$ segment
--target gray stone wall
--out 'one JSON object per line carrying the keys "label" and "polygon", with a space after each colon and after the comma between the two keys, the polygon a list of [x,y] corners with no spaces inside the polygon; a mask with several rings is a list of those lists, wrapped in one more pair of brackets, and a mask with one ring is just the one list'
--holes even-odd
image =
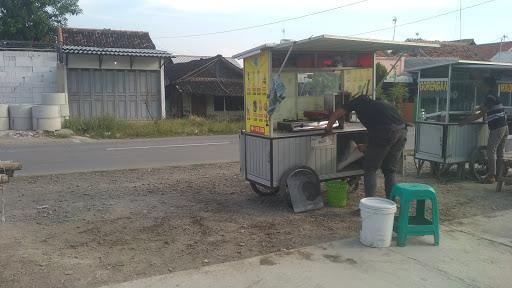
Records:
{"label": "gray stone wall", "polygon": [[9,104],[14,104],[21,103],[32,104],[38,101],[41,93],[45,93],[64,92],[64,70],[61,64],[58,64],[56,52],[38,51],[13,51],[7,50],[5,51],[0,51],[0,103]]}

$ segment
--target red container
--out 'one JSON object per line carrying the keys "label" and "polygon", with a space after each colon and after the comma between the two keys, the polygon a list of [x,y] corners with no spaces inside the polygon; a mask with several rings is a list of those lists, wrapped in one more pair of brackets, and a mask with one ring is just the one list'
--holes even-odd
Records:
{"label": "red container", "polygon": [[304,111],[303,116],[312,121],[323,121],[328,119],[329,117],[329,113],[325,111]]}
{"label": "red container", "polygon": [[373,59],[372,54],[363,54],[358,56],[358,67],[367,68],[372,68],[373,66]]}
{"label": "red container", "polygon": [[311,56],[302,55],[298,57],[296,61],[296,67],[299,68],[314,68],[314,58]]}

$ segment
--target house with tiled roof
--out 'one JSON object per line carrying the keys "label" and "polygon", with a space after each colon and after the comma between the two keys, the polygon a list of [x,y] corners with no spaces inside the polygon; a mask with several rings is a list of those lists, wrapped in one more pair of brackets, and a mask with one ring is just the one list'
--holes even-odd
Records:
{"label": "house with tiled roof", "polygon": [[178,56],[170,63],[166,65],[165,73],[166,77],[166,98],[168,113],[171,117],[195,116],[227,120],[241,119],[243,116],[243,72],[240,66],[221,55],[212,57],[198,58],[187,57],[189,61],[184,61],[183,57]]}
{"label": "house with tiled roof", "polygon": [[480,56],[476,45],[468,44],[465,43],[467,42],[449,41],[446,42],[436,42],[440,47],[423,47],[415,50],[415,52],[409,55],[408,54],[408,58],[415,57],[440,58],[456,58],[460,60],[481,61],[487,60]]}
{"label": "house with tiled roof", "polygon": [[148,32],[104,29],[90,29],[62,27],[57,29],[58,43],[61,61],[65,64],[66,86],[71,117],[89,118],[105,115],[110,115],[120,119],[135,120],[148,120],[165,118],[166,114],[165,105],[164,64],[170,59],[171,55],[165,51],[157,50]]}
{"label": "house with tiled roof", "polygon": [[[173,55],[172,62],[175,64],[188,62],[196,60],[201,60],[213,57],[214,56],[206,56],[186,55]],[[242,67],[238,61],[238,60],[232,57],[225,57],[223,58],[230,62],[237,67],[242,68]]]}
{"label": "house with tiled roof", "polygon": [[410,41],[421,42],[434,43],[439,45],[439,47],[424,47],[418,48],[403,55],[401,59],[398,59],[398,55],[387,53],[380,53],[377,57],[377,62],[384,64],[389,71],[394,64],[396,63],[394,72],[390,74],[387,80],[392,82],[396,80],[399,82],[411,82],[412,78],[405,73],[405,68],[410,68],[416,65],[422,65],[435,61],[439,61],[443,59],[451,60],[455,59],[459,60],[480,61],[489,61],[479,53],[479,50],[473,39],[466,39],[450,41],[428,41],[419,39],[410,39]]}
{"label": "house with tiled roof", "polygon": [[505,42],[489,43],[477,45],[477,49],[480,56],[489,61],[500,62],[509,62],[510,57],[508,55],[500,58],[500,53],[509,54],[506,52],[512,52],[512,41],[507,41]]}

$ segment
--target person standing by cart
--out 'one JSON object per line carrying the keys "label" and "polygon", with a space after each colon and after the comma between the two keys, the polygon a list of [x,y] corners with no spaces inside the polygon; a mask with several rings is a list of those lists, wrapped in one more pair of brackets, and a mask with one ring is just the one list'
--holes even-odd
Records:
{"label": "person standing by cart", "polygon": [[484,82],[488,90],[488,96],[486,96],[484,104],[479,107],[472,115],[460,122],[461,126],[480,119],[484,117],[486,118],[489,130],[489,135],[487,147],[487,156],[488,160],[487,165],[488,171],[487,175],[483,181],[484,184],[494,184],[496,180],[497,171],[500,172],[502,167],[506,140],[509,134],[508,126],[505,111],[503,105],[495,95],[493,87],[496,87],[496,82],[492,79],[488,79]]}
{"label": "person standing by cart", "polygon": [[330,115],[326,130],[328,132],[332,132],[333,126],[336,121],[343,118],[351,112],[354,111],[360,121],[366,128],[368,132],[368,145],[358,145],[359,151],[366,153],[363,162],[365,197],[372,197],[376,196],[377,178],[376,171],[381,168],[385,178],[385,187],[386,197],[389,198],[392,188],[396,184],[395,173],[398,167],[401,155],[407,140],[407,128],[406,124],[395,107],[386,102],[373,100],[367,96],[360,96],[339,107]]}

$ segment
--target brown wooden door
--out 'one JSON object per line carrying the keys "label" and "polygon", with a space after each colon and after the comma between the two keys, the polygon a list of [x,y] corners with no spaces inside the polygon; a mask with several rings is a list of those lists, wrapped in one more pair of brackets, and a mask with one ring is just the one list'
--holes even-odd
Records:
{"label": "brown wooden door", "polygon": [[202,117],[206,117],[207,115],[207,99],[205,95],[192,95],[191,98],[191,109],[192,115]]}

